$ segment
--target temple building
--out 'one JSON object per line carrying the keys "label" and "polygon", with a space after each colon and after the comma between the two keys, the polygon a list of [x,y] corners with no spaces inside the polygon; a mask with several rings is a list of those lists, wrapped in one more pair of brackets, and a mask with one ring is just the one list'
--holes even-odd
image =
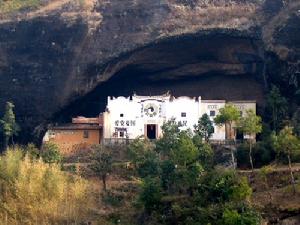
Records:
{"label": "temple building", "polygon": [[[72,124],[61,126],[55,126],[50,128],[45,136],[44,141],[52,141],[58,144],[63,149],[63,152],[71,152],[76,146],[93,144],[123,142],[140,137],[146,137],[149,139],[157,139],[162,136],[162,132],[161,128],[164,123],[173,118],[178,122],[181,130],[194,130],[194,126],[202,115],[206,113],[213,122],[215,116],[219,114],[219,110],[225,106],[226,100],[202,100],[201,97],[175,97],[169,94],[156,96],[141,96],[135,95],[128,97],[108,97],[106,110],[97,118],[87,118],[81,117],[73,119]],[[234,101],[232,102],[240,111],[241,115],[245,114],[246,110],[251,109],[256,112],[256,101]],[[214,132],[210,140],[225,140],[229,132],[223,125],[221,127],[214,125]],[[234,136],[241,139],[250,138],[238,133]]]}

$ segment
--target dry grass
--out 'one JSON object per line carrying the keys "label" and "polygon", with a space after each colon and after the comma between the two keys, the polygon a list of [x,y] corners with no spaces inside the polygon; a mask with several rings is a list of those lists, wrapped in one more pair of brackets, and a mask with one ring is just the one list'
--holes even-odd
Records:
{"label": "dry grass", "polygon": [[25,8],[36,8],[41,4],[41,0],[0,0],[0,12],[4,14],[9,13],[15,11],[21,10]]}
{"label": "dry grass", "polygon": [[255,14],[260,4],[256,1],[219,0],[208,0],[190,1],[194,4],[180,4],[178,0],[168,0],[168,3],[171,10],[169,17],[163,25],[163,30],[162,35],[174,34],[178,34],[188,32],[192,32],[200,29],[219,28],[230,28],[247,29],[255,24]]}

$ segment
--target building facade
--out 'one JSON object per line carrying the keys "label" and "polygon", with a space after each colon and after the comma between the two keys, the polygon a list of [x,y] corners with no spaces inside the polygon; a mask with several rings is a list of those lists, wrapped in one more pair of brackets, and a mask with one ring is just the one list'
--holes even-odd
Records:
{"label": "building facade", "polygon": [[[162,136],[162,132],[161,128],[164,123],[165,122],[173,118],[178,122],[181,130],[194,130],[194,125],[197,124],[199,118],[206,113],[210,118],[212,122],[219,113],[219,110],[225,106],[226,102],[225,100],[203,100],[199,97],[189,98],[191,97],[179,97],[177,98],[168,94],[158,96],[141,96],[135,95],[128,97],[108,97],[108,101],[106,110],[103,114],[103,140],[122,139],[133,139],[140,136],[144,136],[150,139],[156,139]],[[242,116],[245,114],[246,110],[251,109],[256,112],[256,105],[255,101],[239,101],[230,103],[234,104],[240,111]],[[214,123],[214,132],[211,138],[213,140],[226,140],[226,130],[225,126],[216,126]]]}
{"label": "building facade", "polygon": [[[215,117],[219,114],[219,110],[225,106],[226,100],[202,100],[201,97],[175,97],[169,94],[157,96],[141,96],[135,95],[128,97],[108,97],[106,110],[96,118],[89,118],[81,117],[73,118],[72,123],[61,126],[56,126],[50,127],[43,140],[45,142],[51,141],[57,144],[65,155],[68,155],[75,151],[78,147],[104,143],[123,143],[129,140],[139,137],[145,137],[149,139],[159,139],[162,135],[162,125],[169,120],[174,119],[178,122],[180,130],[194,130],[194,125],[198,124],[198,120],[205,112],[213,123]],[[212,141],[224,141],[230,131],[230,135],[241,139],[246,138],[256,138],[254,137],[248,137],[243,134],[237,133],[233,130],[229,131],[225,126],[217,126],[214,124],[214,132],[211,138]],[[256,112],[256,101],[234,101],[230,102],[239,109],[242,117],[247,110],[251,109]]]}
{"label": "building facade", "polygon": [[72,123],[59,126],[50,126],[43,139],[43,143],[50,142],[55,143],[59,148],[61,152],[64,156],[68,156],[74,154],[78,149],[78,151],[82,149],[90,147],[91,145],[100,144],[103,136],[102,131],[102,118],[101,116],[98,118],[92,118],[78,117],[72,119]]}

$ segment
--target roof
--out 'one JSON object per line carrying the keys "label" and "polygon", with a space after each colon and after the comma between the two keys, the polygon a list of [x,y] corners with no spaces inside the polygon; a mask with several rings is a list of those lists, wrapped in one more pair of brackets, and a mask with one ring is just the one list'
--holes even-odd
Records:
{"label": "roof", "polygon": [[65,124],[57,126],[51,126],[50,125],[49,130],[98,130],[102,129],[102,126],[101,126],[97,124],[75,124],[69,123],[71,124]]}
{"label": "roof", "polygon": [[224,100],[202,100],[203,103],[226,103],[226,101]]}
{"label": "roof", "polygon": [[246,103],[256,103],[256,100],[240,100],[236,101],[229,101],[229,103],[243,103],[241,104]]}

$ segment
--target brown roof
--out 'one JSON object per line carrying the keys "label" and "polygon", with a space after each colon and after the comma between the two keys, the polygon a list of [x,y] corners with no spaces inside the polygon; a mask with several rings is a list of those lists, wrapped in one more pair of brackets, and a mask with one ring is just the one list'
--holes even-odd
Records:
{"label": "brown roof", "polygon": [[83,116],[79,116],[75,118],[72,118],[72,123],[75,124],[99,124],[100,120],[100,117],[91,118],[81,117]]}
{"label": "brown roof", "polygon": [[63,124],[65,125],[53,126],[49,127],[49,130],[98,130],[102,129],[102,126],[101,126],[97,124]]}

